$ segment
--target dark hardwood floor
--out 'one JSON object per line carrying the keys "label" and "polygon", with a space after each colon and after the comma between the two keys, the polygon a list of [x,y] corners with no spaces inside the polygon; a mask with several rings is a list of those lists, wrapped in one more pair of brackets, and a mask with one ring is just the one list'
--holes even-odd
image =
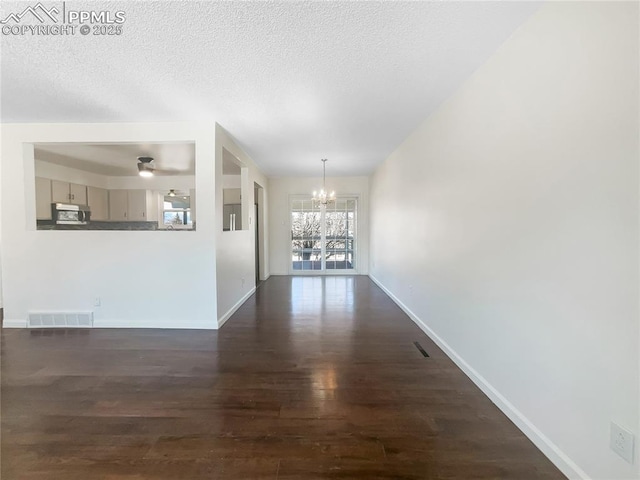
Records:
{"label": "dark hardwood floor", "polygon": [[[2,479],[127,480],[158,479],[515,479],[559,479],[564,477],[530,442],[416,326],[366,277],[272,277],[261,286],[220,331],[121,330],[3,330],[1,342]],[[414,345],[417,340],[430,356],[426,359]]]}

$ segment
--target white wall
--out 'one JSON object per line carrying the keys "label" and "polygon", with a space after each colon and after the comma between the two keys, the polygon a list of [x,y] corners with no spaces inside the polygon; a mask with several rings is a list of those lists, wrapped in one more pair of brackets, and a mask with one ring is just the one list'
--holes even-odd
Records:
{"label": "white wall", "polygon": [[618,479],[639,478],[637,447],[635,465],[628,464],[609,449],[609,425],[612,420],[635,432],[638,446],[639,423],[638,200],[638,3],[552,2],[542,7],[442,107],[423,124],[378,168],[371,180],[371,274],[408,309],[454,358],[567,475],[573,478]]}
{"label": "white wall", "polygon": [[241,188],[241,176],[239,175],[223,175],[223,184],[222,182],[223,189],[226,188]]}
{"label": "white wall", "polygon": [[[319,190],[322,184],[322,176],[309,178],[297,177],[269,178],[269,188],[270,247],[271,273],[275,275],[285,275],[290,274],[291,250],[290,199],[291,195],[312,195],[313,191]],[[368,274],[369,252],[369,177],[328,177],[326,181],[327,189],[335,191],[337,196],[344,195],[358,195],[357,238],[356,274]]]}
{"label": "white wall", "polygon": [[[215,226],[217,238],[217,275],[218,321],[221,326],[255,289],[255,248],[254,181],[268,190],[267,178],[262,174],[253,161],[235,142],[231,136],[220,126],[216,124],[216,222]],[[227,150],[243,163],[246,168],[241,178],[246,194],[242,197],[243,211],[242,225],[247,226],[245,230],[240,230],[223,232],[223,210],[222,206],[223,190],[223,177],[222,173],[223,149]],[[263,279],[269,278],[269,259],[265,259]],[[265,226],[269,223],[266,217]],[[265,237],[269,238],[267,231]]]}
{"label": "white wall", "polygon": [[[2,173],[0,196],[2,200],[2,282],[4,294],[5,325],[24,326],[29,311],[60,311],[93,310],[96,326],[119,326],[201,328],[217,328],[215,244],[215,136],[213,124],[163,124],[2,124],[2,145],[0,162]],[[189,234],[145,231],[38,231],[30,219],[35,218],[35,208],[33,142],[159,142],[164,141],[196,142],[196,184],[199,221],[197,231]],[[95,297],[101,297],[102,307],[93,307]]]}
{"label": "white wall", "polygon": [[[3,225],[2,219],[3,201],[3,197],[1,193],[2,185],[2,172],[3,170],[1,158],[0,156],[0,309],[3,309],[4,302],[3,283],[2,267],[3,245],[2,225]],[[3,131],[0,127],[0,149],[4,142]]]}

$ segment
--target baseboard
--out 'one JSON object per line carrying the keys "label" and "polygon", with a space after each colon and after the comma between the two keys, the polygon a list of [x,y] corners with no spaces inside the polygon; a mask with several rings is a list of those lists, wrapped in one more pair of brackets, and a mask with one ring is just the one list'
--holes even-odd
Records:
{"label": "baseboard", "polygon": [[368,273],[362,273],[358,271],[334,271],[308,270],[299,270],[284,274],[271,274],[277,276],[285,276],[302,277],[306,276],[313,277],[330,277],[341,276],[345,277],[352,276],[368,276]]}
{"label": "baseboard", "polygon": [[221,328],[229,319],[240,307],[249,297],[255,293],[256,288],[255,286],[246,294],[218,320],[218,328]]}
{"label": "baseboard", "polygon": [[571,479],[579,479],[588,480],[590,477],[547,437],[495,388],[471,366],[451,347],[377,279],[369,273],[369,278],[385,292],[431,340],[435,342],[444,352],[482,391],[537,447],[561,472]]}
{"label": "baseboard", "polygon": [[2,327],[5,328],[27,328],[27,320],[25,319],[5,319],[7,318],[3,319]]}
{"label": "baseboard", "polygon": [[[200,322],[173,320],[142,320],[120,319],[94,319],[93,327],[75,327],[71,326],[57,327],[39,326],[33,328],[129,328],[167,329],[217,329],[216,323],[208,322]],[[3,324],[3,328],[28,328],[27,320],[17,319],[4,319]]]}
{"label": "baseboard", "polygon": [[193,329],[214,330],[218,327],[215,322],[191,321],[177,319],[157,320],[143,320],[121,319],[94,319],[93,328],[124,328],[157,329]]}

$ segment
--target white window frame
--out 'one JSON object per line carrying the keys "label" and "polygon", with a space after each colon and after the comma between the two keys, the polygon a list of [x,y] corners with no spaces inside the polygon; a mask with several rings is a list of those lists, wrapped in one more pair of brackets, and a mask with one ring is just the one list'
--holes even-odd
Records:
{"label": "white window frame", "polygon": [[321,247],[322,269],[318,270],[293,270],[291,237],[292,225],[292,211],[294,202],[302,200],[312,200],[312,195],[289,194],[288,213],[288,233],[287,237],[288,245],[288,271],[290,275],[358,275],[360,267],[359,245],[361,236],[360,226],[361,222],[359,218],[361,205],[359,194],[351,194],[337,195],[337,199],[342,200],[355,200],[356,204],[355,211],[355,219],[356,225],[354,231],[355,235],[354,250],[355,269],[335,269],[327,270],[325,257],[326,247],[326,231],[325,210],[321,208],[321,237],[325,240],[321,242]]}
{"label": "white window frame", "polygon": [[164,209],[164,195],[162,194],[159,199],[161,204],[160,214],[158,220],[158,224],[160,229],[166,229],[168,228],[178,230],[180,229],[191,230],[193,229],[193,217],[191,218],[192,222],[189,226],[189,224],[170,225],[172,226],[170,227],[164,223],[164,215],[166,212],[179,213],[183,214],[186,210],[191,216],[192,212],[191,202],[192,200],[190,195],[189,197],[190,207],[187,209]]}

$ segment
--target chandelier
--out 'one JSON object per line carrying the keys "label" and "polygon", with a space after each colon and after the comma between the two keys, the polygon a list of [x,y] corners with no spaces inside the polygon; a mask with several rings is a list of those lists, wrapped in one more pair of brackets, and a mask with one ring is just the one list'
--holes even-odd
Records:
{"label": "chandelier", "polygon": [[320,159],[323,163],[323,184],[322,188],[319,192],[313,191],[313,203],[315,207],[325,207],[332,202],[336,200],[335,192],[332,190],[330,194],[326,189],[326,163],[327,159]]}

